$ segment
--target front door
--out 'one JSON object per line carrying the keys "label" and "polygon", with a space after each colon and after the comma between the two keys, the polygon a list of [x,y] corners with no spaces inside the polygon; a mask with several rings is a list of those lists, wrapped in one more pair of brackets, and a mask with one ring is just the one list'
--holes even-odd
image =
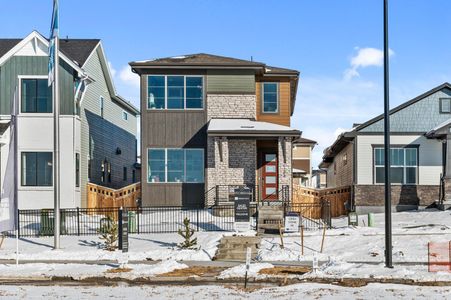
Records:
{"label": "front door", "polygon": [[261,160],[262,162],[262,200],[278,200],[277,194],[278,188],[278,167],[277,154],[270,152],[263,152]]}

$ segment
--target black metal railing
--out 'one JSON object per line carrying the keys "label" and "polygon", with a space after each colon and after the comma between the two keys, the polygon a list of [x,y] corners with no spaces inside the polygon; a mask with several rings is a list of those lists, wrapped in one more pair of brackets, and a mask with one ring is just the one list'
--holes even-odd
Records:
{"label": "black metal railing", "polygon": [[[189,208],[177,206],[167,207],[124,208],[121,214],[128,214],[129,232],[133,234],[148,233],[165,233],[176,232],[184,227],[183,222],[185,218],[189,219],[193,229],[197,231],[234,231],[234,203],[223,205],[215,205],[208,207],[195,207]],[[82,208],[70,208],[61,210],[61,235],[83,236],[88,235],[98,235],[102,225],[108,222],[108,218],[118,221],[120,208],[98,208],[94,209]],[[54,227],[54,209],[37,209],[35,210],[18,210],[19,237],[53,236]],[[310,229],[322,228],[323,224],[331,227],[330,206],[328,202],[324,201],[319,204],[292,204],[280,201],[278,205],[283,205],[285,212],[296,212],[302,215],[303,228]],[[258,212],[261,203],[251,203],[250,213],[254,230],[258,220]],[[14,231],[9,235],[15,235]]]}

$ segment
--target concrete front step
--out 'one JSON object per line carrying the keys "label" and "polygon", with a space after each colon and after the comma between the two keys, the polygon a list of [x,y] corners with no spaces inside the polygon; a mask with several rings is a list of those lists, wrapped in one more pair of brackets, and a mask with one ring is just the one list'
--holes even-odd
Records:
{"label": "concrete front step", "polygon": [[251,249],[251,258],[255,259],[260,244],[261,238],[252,236],[226,236],[221,239],[215,258],[217,260],[240,260],[244,261],[246,259],[247,249],[249,246]]}

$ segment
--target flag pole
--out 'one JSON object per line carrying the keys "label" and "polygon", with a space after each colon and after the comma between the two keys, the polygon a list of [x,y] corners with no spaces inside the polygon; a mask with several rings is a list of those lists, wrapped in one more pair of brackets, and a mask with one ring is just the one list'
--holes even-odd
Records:
{"label": "flag pole", "polygon": [[[58,0],[54,1],[54,6],[57,5],[56,10],[54,7],[54,14],[53,18],[56,18],[56,28],[52,28],[56,31],[56,36],[53,36],[54,40],[54,62],[53,94],[54,126],[54,198],[54,249],[60,249],[60,176],[60,134],[59,117],[60,113],[59,75],[59,31]],[[52,26],[55,26],[53,19],[52,21]]]}
{"label": "flag pole", "polygon": [[389,105],[389,45],[388,34],[388,0],[384,0],[384,155],[385,189],[385,266],[388,268],[393,268],[392,261],[392,231],[391,208],[391,191],[390,168],[390,134]]}

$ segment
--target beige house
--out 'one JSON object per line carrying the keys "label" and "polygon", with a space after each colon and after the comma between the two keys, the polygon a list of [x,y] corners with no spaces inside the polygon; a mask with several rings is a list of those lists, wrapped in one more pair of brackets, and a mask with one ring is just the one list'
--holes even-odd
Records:
{"label": "beige house", "polygon": [[301,186],[313,187],[312,184],[312,176],[311,153],[317,142],[309,139],[301,137],[293,141],[292,164],[293,184]]}

